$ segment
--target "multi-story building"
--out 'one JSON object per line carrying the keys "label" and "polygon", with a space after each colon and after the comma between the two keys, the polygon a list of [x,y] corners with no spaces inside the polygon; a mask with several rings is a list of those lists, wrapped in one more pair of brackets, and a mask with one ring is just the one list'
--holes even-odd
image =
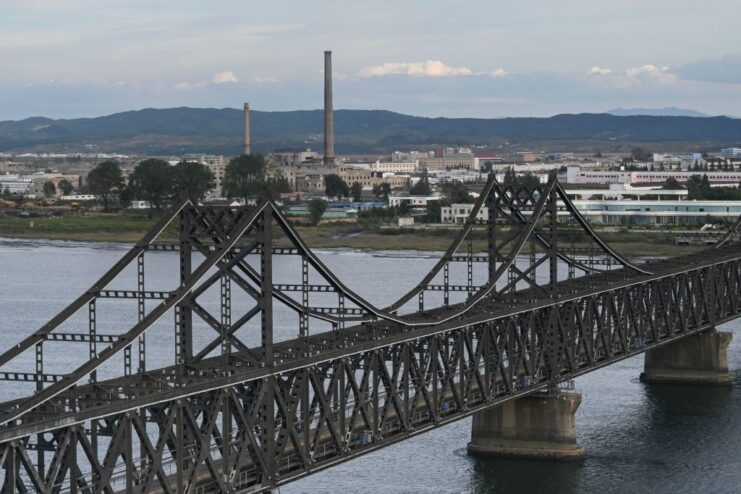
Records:
{"label": "multi-story building", "polygon": [[731,183],[738,184],[741,180],[741,171],[680,171],[676,170],[662,171],[612,171],[582,170],[577,166],[569,166],[566,172],[566,182],[572,184],[601,184],[624,183],[630,184],[645,183],[662,183],[671,178],[681,182],[686,182],[690,177],[698,175],[706,175],[711,183]]}
{"label": "multi-story building", "polygon": [[[441,223],[460,224],[465,223],[472,211],[474,204],[465,204],[455,203],[449,206],[445,206],[441,207]],[[487,222],[489,217],[488,212],[488,208],[482,207],[478,212],[476,218],[476,222]]]}
{"label": "multi-story building", "polygon": [[320,154],[311,150],[310,148],[285,148],[283,149],[276,149],[269,154],[268,159],[281,166],[291,166],[320,160]]}
{"label": "multi-story building", "polygon": [[374,172],[387,173],[415,173],[419,171],[419,161],[401,161],[383,162],[377,161],[370,165],[370,170]]}
{"label": "multi-story building", "polygon": [[434,152],[427,152],[411,151],[407,152],[393,151],[391,158],[393,162],[417,162],[422,159],[434,156]]}
{"label": "multi-story building", "polygon": [[219,198],[223,197],[223,189],[224,181],[228,160],[222,155],[199,155],[194,159],[208,168],[213,173],[215,185],[209,194],[210,198]]}
{"label": "multi-story building", "polygon": [[435,201],[439,201],[443,198],[439,195],[430,195],[424,196],[403,194],[405,195],[393,195],[389,196],[388,201],[389,207],[398,207],[405,202],[411,209],[426,209],[428,202]]}
{"label": "multi-story building", "polygon": [[7,173],[0,176],[0,191],[7,192],[12,194],[25,195],[29,194],[30,189],[32,185],[32,179],[28,176]]}
{"label": "multi-story building", "polygon": [[721,156],[725,158],[741,158],[741,148],[737,148],[733,147],[735,148],[727,148],[721,149]]}
{"label": "multi-story building", "polygon": [[419,164],[421,169],[429,171],[442,171],[458,169],[465,169],[472,170],[476,168],[475,158],[472,154],[468,155],[456,155],[441,157],[427,157],[419,159]]}

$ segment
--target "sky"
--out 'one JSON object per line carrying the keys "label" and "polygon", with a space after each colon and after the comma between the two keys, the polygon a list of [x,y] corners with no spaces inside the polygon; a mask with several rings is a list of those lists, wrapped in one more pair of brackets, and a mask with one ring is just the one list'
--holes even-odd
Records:
{"label": "sky", "polygon": [[254,110],[282,111],[322,107],[323,50],[333,50],[335,108],[391,110],[412,115],[458,117],[548,116],[561,113],[601,112],[618,107],[682,107],[710,114],[741,115],[741,2],[737,0],[511,0],[452,1],[426,0],[209,0],[0,0],[0,120],[45,116],[55,118],[89,117],[150,107],[163,108],[179,106],[240,108],[246,100]]}

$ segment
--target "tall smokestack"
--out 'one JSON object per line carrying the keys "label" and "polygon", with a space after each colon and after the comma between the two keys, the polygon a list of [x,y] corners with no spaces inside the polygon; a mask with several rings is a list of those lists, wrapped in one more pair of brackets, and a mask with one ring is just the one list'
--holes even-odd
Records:
{"label": "tall smokestack", "polygon": [[333,110],[332,79],[332,51],[324,51],[324,68],[324,165],[333,165],[335,160],[334,145]]}
{"label": "tall smokestack", "polygon": [[243,154],[247,155],[251,154],[250,124],[250,112],[249,103],[245,102],[244,105],[244,145]]}

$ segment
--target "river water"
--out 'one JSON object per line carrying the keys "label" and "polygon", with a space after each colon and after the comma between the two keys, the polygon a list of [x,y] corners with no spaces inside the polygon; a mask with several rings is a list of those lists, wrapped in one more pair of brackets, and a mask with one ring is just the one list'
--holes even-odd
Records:
{"label": "river water", "polygon": [[[281,488],[281,493],[498,493],[671,493],[688,492],[741,493],[741,343],[735,339],[728,350],[734,385],[728,388],[641,385],[637,378],[643,367],[641,355],[576,379],[576,386],[584,398],[576,417],[578,442],[587,449],[586,460],[575,463],[470,458],[464,452],[471,428],[468,418],[337,466]],[[12,240],[0,240],[0,349],[4,349],[34,331],[88,287],[128,249],[126,245]],[[365,252],[342,250],[319,251],[320,258],[351,287],[377,305],[389,303],[413,286],[436,261],[435,254],[412,252]],[[163,253],[147,264],[148,275],[161,273],[162,289],[172,279],[166,274],[177,266],[174,255]],[[171,336],[154,334],[147,342],[152,353],[171,352]],[[133,317],[129,312],[114,312],[111,320],[101,321],[98,326],[117,326]],[[278,318],[276,331],[287,336],[295,327],[290,320]],[[52,355],[61,370],[77,355]],[[720,329],[738,333],[741,324],[733,321]],[[276,270],[293,271],[296,266],[276,265]],[[201,327],[195,338],[213,336]],[[243,338],[255,343],[254,330]],[[170,319],[159,323],[163,329],[172,324]],[[81,359],[86,356],[87,348],[80,348]]]}

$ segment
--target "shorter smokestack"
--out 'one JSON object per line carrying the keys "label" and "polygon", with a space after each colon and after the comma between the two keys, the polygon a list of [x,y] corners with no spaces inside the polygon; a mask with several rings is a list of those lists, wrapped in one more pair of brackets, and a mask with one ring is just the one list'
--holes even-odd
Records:
{"label": "shorter smokestack", "polygon": [[324,165],[333,165],[335,160],[334,145],[333,114],[332,74],[332,51],[324,51],[324,66]]}
{"label": "shorter smokestack", "polygon": [[247,155],[251,154],[250,126],[250,112],[249,103],[245,102],[244,105],[244,145],[243,154]]}

